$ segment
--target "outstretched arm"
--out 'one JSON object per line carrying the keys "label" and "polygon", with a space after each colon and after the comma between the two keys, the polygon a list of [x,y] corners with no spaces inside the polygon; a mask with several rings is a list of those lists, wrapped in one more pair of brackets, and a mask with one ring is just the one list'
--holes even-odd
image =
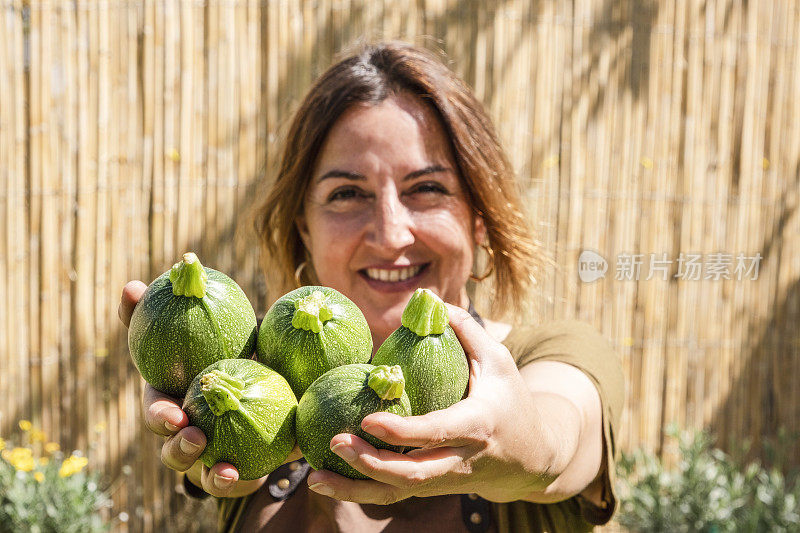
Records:
{"label": "outstretched arm", "polygon": [[545,490],[533,492],[521,499],[538,503],[550,503],[563,500],[580,493],[598,505],[596,486],[602,483],[601,468],[603,461],[603,434],[601,401],[596,387],[584,372],[569,364],[552,361],[533,362],[520,369],[520,374],[532,392],[534,402],[540,407],[539,411],[544,423],[556,439],[555,446],[560,449],[561,461],[566,464],[557,478]]}
{"label": "outstretched arm", "polygon": [[448,305],[451,323],[470,361],[470,384],[468,397],[447,409],[418,416],[404,418],[386,413],[375,413],[364,418],[361,428],[390,444],[418,447],[404,455],[385,450],[377,450],[365,441],[351,434],[336,435],[331,442],[332,450],[372,480],[352,480],[327,471],[313,472],[308,481],[312,490],[338,498],[365,503],[387,504],[412,496],[425,496],[474,492],[493,502],[527,500],[545,503],[567,498],[588,488],[599,475],[602,453],[602,434],[599,396],[592,382],[576,368],[560,363],[531,363],[520,373],[507,349],[493,339],[462,309]]}

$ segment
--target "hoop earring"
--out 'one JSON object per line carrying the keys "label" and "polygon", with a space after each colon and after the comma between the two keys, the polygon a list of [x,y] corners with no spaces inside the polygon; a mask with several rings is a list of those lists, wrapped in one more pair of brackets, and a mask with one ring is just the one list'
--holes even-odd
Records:
{"label": "hoop earring", "polygon": [[294,278],[298,287],[301,287],[303,284],[300,278],[300,276],[307,263],[306,261],[303,261],[296,269],[294,273]]}
{"label": "hoop earring", "polygon": [[477,276],[471,273],[469,279],[475,282],[481,282],[485,280],[493,274],[494,268],[494,253],[491,247],[487,244],[482,244],[481,246],[486,252],[488,256],[488,260],[489,266],[486,272],[480,276]]}

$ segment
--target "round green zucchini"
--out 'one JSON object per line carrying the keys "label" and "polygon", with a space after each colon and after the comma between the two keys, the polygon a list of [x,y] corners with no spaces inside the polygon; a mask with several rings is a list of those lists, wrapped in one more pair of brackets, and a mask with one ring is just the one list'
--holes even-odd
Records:
{"label": "round green zucchini", "polygon": [[353,302],[332,288],[316,286],[304,286],[288,293],[277,300],[266,313],[258,332],[257,349],[258,359],[283,375],[290,384],[297,397],[301,397],[312,382],[331,369],[343,365],[368,362],[372,354],[372,336],[364,315]]}
{"label": "round green zucchini", "polygon": [[402,447],[390,445],[363,431],[360,426],[363,418],[372,413],[383,411],[407,417],[412,413],[408,397],[405,391],[402,370],[397,366],[375,366],[368,364],[351,364],[338,367],[328,371],[310,385],[298,403],[296,418],[297,443],[308,463],[317,470],[327,469],[353,479],[368,479],[329,449],[331,438],[340,433],[351,433],[364,439],[377,448],[387,449],[400,453],[404,451]]}
{"label": "round green zucchini", "polygon": [[192,252],[184,254],[182,260],[151,283],[134,309],[129,328],[128,339],[131,356],[139,372],[148,383],[158,390],[175,397],[183,397],[189,385],[197,374],[212,363],[221,359],[251,357],[254,352],[257,334],[255,313],[246,295],[234,281],[223,273],[202,266],[196,255]]}
{"label": "round green zucchini", "polygon": [[251,480],[261,478],[271,472],[285,461],[295,444],[294,420],[297,401],[287,381],[275,371],[256,361],[245,359],[229,359],[216,362],[205,369],[194,379],[185,397],[183,408],[189,418],[189,424],[200,428],[207,437],[207,444],[200,458],[206,466],[211,467],[216,463],[227,462],[236,467],[241,480]]}
{"label": "round green zucchini", "polygon": [[379,348],[370,363],[377,365],[398,365],[402,368],[413,415],[422,415],[432,411],[447,408],[463,398],[469,381],[469,367],[465,353],[455,333],[450,326],[447,310],[441,299],[428,289],[417,289],[404,310],[401,320],[402,325],[389,336]]}

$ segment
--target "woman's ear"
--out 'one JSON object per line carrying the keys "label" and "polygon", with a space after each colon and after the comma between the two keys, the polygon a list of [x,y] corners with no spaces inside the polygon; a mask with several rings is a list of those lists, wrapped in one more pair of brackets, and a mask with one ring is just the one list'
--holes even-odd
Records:
{"label": "woman's ear", "polygon": [[486,233],[486,229],[484,221],[482,217],[478,215],[475,216],[473,227],[473,231],[474,241],[476,246],[480,246],[485,243]]}

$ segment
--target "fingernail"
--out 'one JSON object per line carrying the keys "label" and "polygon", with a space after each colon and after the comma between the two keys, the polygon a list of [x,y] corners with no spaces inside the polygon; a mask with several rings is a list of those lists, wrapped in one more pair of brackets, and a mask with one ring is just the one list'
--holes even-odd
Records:
{"label": "fingernail", "polygon": [[182,452],[187,455],[194,455],[200,450],[200,445],[199,445],[181,437],[180,439],[179,446]]}
{"label": "fingernail", "polygon": [[214,485],[219,489],[224,490],[230,487],[235,480],[228,478],[222,476],[218,474],[214,474]]}
{"label": "fingernail", "polygon": [[364,431],[378,438],[382,438],[386,437],[387,433],[384,427],[374,425],[369,425],[364,427]]}
{"label": "fingernail", "polygon": [[167,421],[165,421],[164,424],[168,431],[176,432],[180,430],[180,428],[178,426],[174,425]]}
{"label": "fingernail", "polygon": [[327,496],[332,496],[334,491],[330,486],[323,483],[317,483],[309,486],[310,490],[322,495]]}
{"label": "fingernail", "polygon": [[344,443],[340,443],[331,448],[331,450],[345,460],[349,462],[353,461],[357,458],[357,454],[355,450],[351,447]]}

